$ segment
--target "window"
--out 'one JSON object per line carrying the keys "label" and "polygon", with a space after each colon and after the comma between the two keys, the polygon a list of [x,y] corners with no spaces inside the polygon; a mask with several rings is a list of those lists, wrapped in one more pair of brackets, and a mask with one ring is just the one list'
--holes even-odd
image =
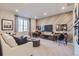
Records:
{"label": "window", "polygon": [[20,32],[28,31],[28,19],[20,17],[17,17],[16,20],[16,29],[19,33]]}

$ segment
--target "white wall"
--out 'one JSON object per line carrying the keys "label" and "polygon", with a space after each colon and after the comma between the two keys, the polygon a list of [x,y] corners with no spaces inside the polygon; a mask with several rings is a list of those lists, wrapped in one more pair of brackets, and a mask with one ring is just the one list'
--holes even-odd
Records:
{"label": "white wall", "polygon": [[[13,30],[5,31],[3,32],[14,32],[15,30],[15,16],[14,15],[16,14],[14,14],[9,11],[4,11],[0,10],[0,31],[2,31],[1,28],[1,19],[4,19],[13,20]],[[36,29],[36,20],[33,20],[32,18],[31,23],[31,30],[33,33]]]}
{"label": "white wall", "polygon": [[[7,11],[0,11],[0,31],[2,31],[1,28],[1,19],[4,19],[13,20],[13,30],[6,31],[9,32],[14,32],[15,30],[15,18],[14,14]],[[4,32],[6,32],[5,30]]]}

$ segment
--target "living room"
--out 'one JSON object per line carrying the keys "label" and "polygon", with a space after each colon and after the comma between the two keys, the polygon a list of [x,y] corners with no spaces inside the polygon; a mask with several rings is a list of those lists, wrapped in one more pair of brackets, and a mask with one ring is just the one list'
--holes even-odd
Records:
{"label": "living room", "polygon": [[[68,56],[79,55],[77,54],[77,50],[75,51],[74,51],[73,34],[73,17],[74,3],[49,3],[51,4],[47,3],[46,4],[42,3],[38,4],[33,3],[35,4],[29,3],[30,4],[26,3],[27,4],[23,3],[19,3],[21,4],[16,3],[12,4],[13,3],[3,3],[1,4],[0,5],[0,34],[1,46],[0,50],[2,50],[2,51],[1,55],[6,56],[11,56],[9,55],[14,56]],[[61,42],[61,40],[59,40],[60,35],[64,36],[64,38]],[[73,53],[76,52],[75,54]],[[21,40],[23,41],[20,41]]]}

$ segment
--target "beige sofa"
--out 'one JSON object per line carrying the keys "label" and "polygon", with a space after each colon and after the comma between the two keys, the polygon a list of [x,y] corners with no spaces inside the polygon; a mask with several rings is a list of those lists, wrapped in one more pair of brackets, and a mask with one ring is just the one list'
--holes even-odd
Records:
{"label": "beige sofa", "polygon": [[2,50],[3,56],[28,56],[32,55],[33,49],[32,44],[33,46],[32,42],[29,42],[22,45],[18,45],[14,47],[11,48],[10,46],[6,44],[1,35],[0,34],[0,39],[2,47]]}

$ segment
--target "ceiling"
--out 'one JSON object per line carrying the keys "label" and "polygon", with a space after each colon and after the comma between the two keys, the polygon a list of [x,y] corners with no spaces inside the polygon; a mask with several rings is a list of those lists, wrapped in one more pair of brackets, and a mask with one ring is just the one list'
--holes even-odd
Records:
{"label": "ceiling", "polygon": [[0,3],[0,10],[4,10],[9,11],[17,15],[25,17],[34,18],[42,18],[54,15],[62,13],[68,12],[73,10],[73,4],[71,3]]}

